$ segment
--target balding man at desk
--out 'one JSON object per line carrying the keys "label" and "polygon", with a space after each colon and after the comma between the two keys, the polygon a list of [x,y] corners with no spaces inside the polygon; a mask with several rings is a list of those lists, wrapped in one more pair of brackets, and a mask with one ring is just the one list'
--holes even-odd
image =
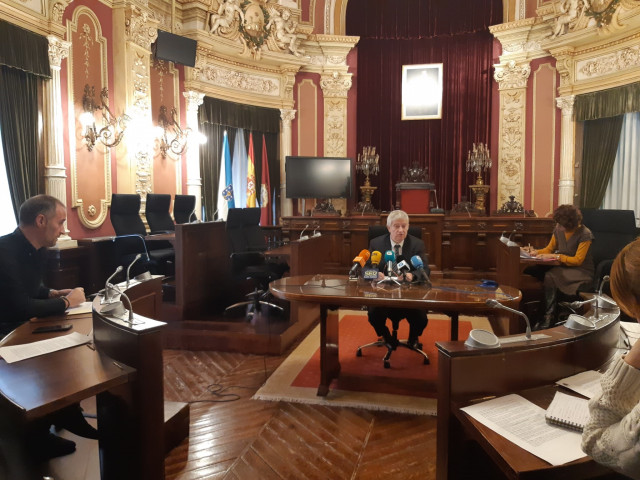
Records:
{"label": "balding man at desk", "polygon": [[[55,246],[58,238],[63,232],[66,219],[66,208],[58,199],[47,195],[37,195],[27,200],[21,205],[19,215],[19,225],[13,233],[0,237],[0,302],[3,312],[0,321],[0,333],[2,337],[31,318],[62,314],[67,308],[77,306],[85,301],[84,290],[80,287],[62,290],[49,289],[42,284],[46,257],[46,248]],[[48,431],[51,424],[88,438],[97,438],[97,431],[85,421],[80,408],[78,404],[66,408],[30,424],[27,439],[29,448],[41,459],[46,459],[75,452],[75,443],[56,436]]]}

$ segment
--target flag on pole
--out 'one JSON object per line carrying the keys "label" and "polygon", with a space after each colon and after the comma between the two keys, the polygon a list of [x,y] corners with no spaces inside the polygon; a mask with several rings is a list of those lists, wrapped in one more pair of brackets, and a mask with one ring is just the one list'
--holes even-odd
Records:
{"label": "flag on pole", "polygon": [[246,207],[256,207],[256,192],[255,175],[254,152],[252,133],[250,133],[249,142],[248,152],[247,171],[247,196]]}
{"label": "flag on pole", "polygon": [[272,221],[270,195],[271,191],[266,144],[264,133],[263,135],[262,156],[262,171],[260,204],[261,210],[261,215],[260,224],[263,226],[271,225]]}
{"label": "flag on pole", "polygon": [[227,132],[224,132],[223,146],[221,156],[221,162],[218,193],[217,208],[218,219],[226,220],[229,208],[235,208],[232,180],[231,161]]}
{"label": "flag on pole", "polygon": [[247,153],[243,129],[239,128],[236,134],[234,144],[234,150],[232,162],[233,170],[233,190],[235,203],[238,208],[242,208],[246,206],[247,198]]}

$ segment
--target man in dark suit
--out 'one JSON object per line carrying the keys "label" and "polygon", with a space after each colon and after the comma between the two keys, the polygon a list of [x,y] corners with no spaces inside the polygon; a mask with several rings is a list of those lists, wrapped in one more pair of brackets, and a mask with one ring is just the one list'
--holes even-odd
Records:
{"label": "man in dark suit", "polygon": [[[402,255],[410,266],[410,271],[404,274],[404,280],[410,282],[414,280],[415,269],[410,260],[413,256],[417,255],[422,259],[426,273],[428,274],[428,263],[425,258],[425,245],[422,239],[409,235],[409,218],[405,211],[395,210],[388,215],[387,222],[387,228],[389,233],[372,239],[369,246],[371,252],[377,250],[383,254],[390,249],[397,256]],[[392,337],[386,324],[386,319],[399,320],[406,318],[410,325],[408,344],[414,348],[418,347],[418,339],[426,327],[428,322],[426,311],[421,310],[379,307],[371,307],[368,311],[368,321],[374,328],[378,336],[383,337],[386,344],[394,349],[398,346],[398,340]],[[384,272],[380,271],[377,278],[381,280],[385,278]],[[380,262],[378,269],[384,269],[384,262]]]}

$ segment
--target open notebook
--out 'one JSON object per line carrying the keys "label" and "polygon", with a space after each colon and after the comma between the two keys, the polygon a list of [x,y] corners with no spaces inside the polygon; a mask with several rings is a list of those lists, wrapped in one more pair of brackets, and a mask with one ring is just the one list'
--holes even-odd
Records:
{"label": "open notebook", "polygon": [[575,430],[582,431],[589,419],[588,399],[565,394],[561,392],[556,392],[554,398],[546,411],[545,417],[547,422]]}

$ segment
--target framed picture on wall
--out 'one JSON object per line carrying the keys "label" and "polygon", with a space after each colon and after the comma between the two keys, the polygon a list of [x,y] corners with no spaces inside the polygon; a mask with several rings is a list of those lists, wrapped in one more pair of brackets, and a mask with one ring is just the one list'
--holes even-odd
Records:
{"label": "framed picture on wall", "polygon": [[402,103],[401,120],[409,120],[440,119],[442,115],[443,69],[443,63],[437,64],[403,65],[402,70]]}

